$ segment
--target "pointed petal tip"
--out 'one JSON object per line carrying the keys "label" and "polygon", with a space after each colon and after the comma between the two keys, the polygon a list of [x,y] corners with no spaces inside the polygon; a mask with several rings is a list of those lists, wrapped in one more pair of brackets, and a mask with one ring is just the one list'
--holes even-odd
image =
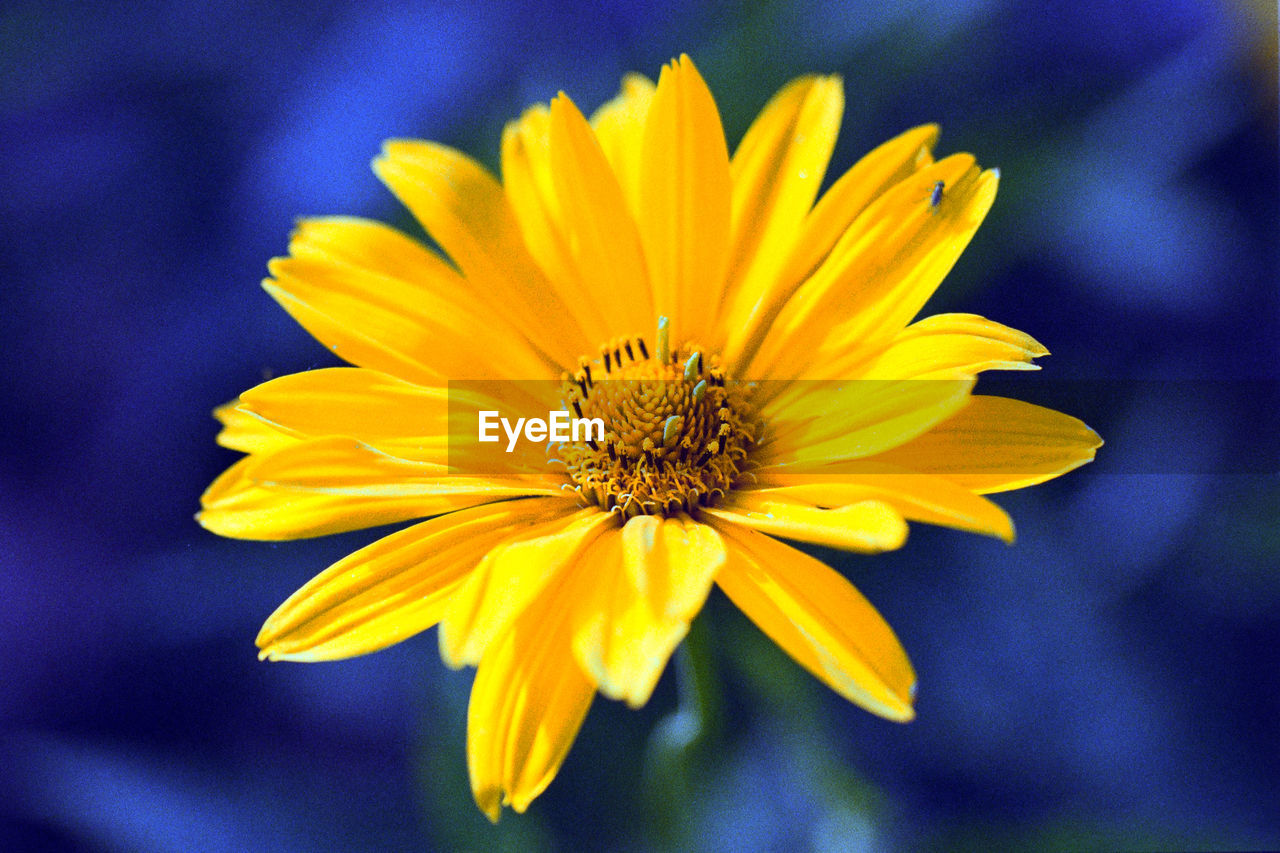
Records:
{"label": "pointed petal tip", "polygon": [[501,795],[497,786],[486,786],[473,792],[473,796],[477,805],[480,810],[492,824],[497,824],[501,816]]}
{"label": "pointed petal tip", "polygon": [[524,814],[532,803],[543,790],[543,786],[539,786],[535,792],[518,792],[504,796],[503,800],[503,804],[510,807],[516,814]]}
{"label": "pointed petal tip", "polygon": [[806,89],[806,96],[812,96],[816,94],[831,98],[837,98],[843,100],[844,93],[843,76],[837,73],[824,75],[818,74],[804,75],[793,80],[782,92],[795,86],[801,86]]}
{"label": "pointed petal tip", "polygon": [[874,713],[889,721],[903,724],[911,722],[917,717],[914,706],[917,693],[918,683],[913,676],[911,682],[902,689],[892,689],[891,698],[897,702],[889,703],[882,699],[877,708],[867,708]]}
{"label": "pointed petal tip", "polygon": [[932,161],[932,152],[940,140],[941,128],[939,124],[931,122],[919,126],[905,133],[921,133],[923,137],[916,159],[918,166]]}
{"label": "pointed petal tip", "polygon": [[271,651],[271,647],[279,632],[278,627],[279,619],[278,615],[279,609],[276,610],[264,622],[255,639],[255,645],[262,650],[264,655]]}
{"label": "pointed petal tip", "polygon": [[[668,66],[664,67],[663,73],[669,68],[673,74],[682,77],[690,75],[701,81],[701,75],[697,67],[691,57],[686,53],[681,53],[679,57],[671,60]],[[660,75],[659,84],[661,84],[661,73]]]}

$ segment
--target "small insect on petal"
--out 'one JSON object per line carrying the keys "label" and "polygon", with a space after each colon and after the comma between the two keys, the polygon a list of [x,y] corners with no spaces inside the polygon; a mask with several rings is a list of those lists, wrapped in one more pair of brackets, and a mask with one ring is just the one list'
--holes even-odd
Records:
{"label": "small insect on petal", "polygon": [[943,195],[945,187],[945,181],[939,179],[933,186],[929,198],[930,208],[930,212],[934,213],[941,203],[943,199]]}

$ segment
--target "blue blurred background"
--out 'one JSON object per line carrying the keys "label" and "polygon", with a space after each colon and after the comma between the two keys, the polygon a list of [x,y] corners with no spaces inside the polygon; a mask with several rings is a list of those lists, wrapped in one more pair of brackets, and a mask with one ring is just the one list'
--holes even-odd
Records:
{"label": "blue blurred background", "polygon": [[[941,2],[537,3],[23,3],[0,10],[0,329],[7,357],[0,378],[0,850],[771,850],[1280,847],[1280,483],[1271,442],[1279,354],[1275,5],[1155,0],[1126,3]],[[201,491],[236,455],[215,447],[211,409],[266,377],[327,365],[325,353],[256,286],[299,215],[358,214],[405,224],[404,213],[367,168],[384,137],[417,135],[456,145],[495,167],[502,123],[563,87],[588,111],[613,93],[626,70],[655,75],[663,62],[687,50],[717,94],[731,146],[774,89],[801,72],[841,72],[849,101],[830,179],[888,136],[927,120],[943,125],[942,153],[966,150],[1004,171],[995,210],[931,307],[978,312],[1032,333],[1053,351],[1042,373],[1018,377],[1017,387],[1051,403],[1056,380],[1112,383],[1106,404],[1061,402],[1108,438],[1098,463],[1051,484],[997,498],[1019,524],[1017,545],[918,526],[904,551],[872,559],[816,550],[862,588],[896,628],[920,673],[919,719],[905,728],[868,716],[827,691],[783,656],[717,593],[698,628],[714,671],[697,673],[704,724],[692,739],[673,671],[641,713],[599,699],[559,778],[529,812],[491,827],[470,802],[463,733],[470,675],[444,669],[431,633],[369,658],[315,666],[258,663],[252,641],[263,618],[309,576],[374,536],[367,533],[279,545],[218,540],[191,521]],[[1173,378],[1184,395],[1175,417],[1161,397]],[[1249,380],[1218,400],[1221,380]]]}

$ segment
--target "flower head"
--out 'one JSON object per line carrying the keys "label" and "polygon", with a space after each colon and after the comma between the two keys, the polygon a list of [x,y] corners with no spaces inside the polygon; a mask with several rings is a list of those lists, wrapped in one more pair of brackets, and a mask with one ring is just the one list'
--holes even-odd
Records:
{"label": "flower head", "polygon": [[[390,141],[373,168],[440,246],[443,256],[381,223],[349,218],[304,220],[264,286],[292,316],[352,367],[316,370],[268,381],[218,411],[221,444],[248,453],[206,491],[200,521],[213,532],[244,538],[289,539],[427,517],[351,555],[318,575],[270,615],[257,640],[264,658],[315,661],[373,652],[438,624],[441,653],[450,666],[477,666],[468,718],[468,760],[476,803],[495,821],[504,802],[521,812],[553,779],[596,692],[642,706],[714,583],[794,659],[843,696],[892,721],[912,719],[915,675],[892,630],[840,574],[775,537],[869,553],[900,547],[911,519],[1012,539],[1010,518],[984,495],[1044,481],[1090,460],[1101,441],[1074,418],[1028,404],[971,393],[976,375],[986,369],[1029,369],[1046,350],[1029,336],[972,314],[944,314],[911,322],[966,246],[994,200],[998,176],[963,153],[935,161],[936,126],[912,129],[869,153],[816,200],[844,106],[838,78],[801,77],[772,98],[730,158],[714,101],[690,59],[683,57],[664,68],[657,84],[635,75],[589,121],[565,94],[511,122],[503,135],[501,183],[462,153],[426,141]],[[456,423],[498,410],[525,417],[556,410],[602,423],[603,433],[523,449],[499,469],[481,471],[458,445]]]}

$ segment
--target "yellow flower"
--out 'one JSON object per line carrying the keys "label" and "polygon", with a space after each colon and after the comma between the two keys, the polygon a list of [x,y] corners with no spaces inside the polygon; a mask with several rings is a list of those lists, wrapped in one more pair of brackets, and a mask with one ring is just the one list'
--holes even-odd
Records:
{"label": "yellow flower", "polygon": [[[373,166],[448,258],[379,223],[349,218],[303,220],[264,286],[299,323],[353,367],[316,370],[268,381],[218,411],[221,444],[247,453],[204,494],[200,523],[220,535],[285,540],[428,517],[353,554],[321,573],[270,615],[256,642],[272,660],[329,660],[375,651],[439,624],[440,653],[450,666],[477,666],[468,715],[468,760],[475,801],[495,821],[505,803],[522,812],[556,774],[596,692],[642,706],[714,583],[790,656],[843,696],[892,721],[912,719],[915,676],[905,653],[882,617],[841,575],[773,536],[868,553],[902,546],[911,519],[1013,539],[1008,515],[982,495],[1039,483],[1091,460],[1101,441],[1079,420],[1018,401],[971,394],[976,373],[991,368],[1028,369],[1045,348],[1021,332],[971,314],[945,314],[911,322],[968,243],[993,201],[998,175],[962,153],[934,161],[935,126],[914,128],[869,153],[815,202],[844,108],[841,81],[827,76],[798,78],[771,99],[730,158],[713,98],[689,58],[665,66],[657,84],[635,75],[588,121],[565,94],[509,123],[503,137],[501,183],[466,155],[431,142],[392,140]],[[510,470],[479,474],[450,457],[450,419],[501,406],[522,417],[561,409],[607,422],[609,434],[514,456]],[[449,380],[530,380],[496,402],[479,391],[450,395]]]}

